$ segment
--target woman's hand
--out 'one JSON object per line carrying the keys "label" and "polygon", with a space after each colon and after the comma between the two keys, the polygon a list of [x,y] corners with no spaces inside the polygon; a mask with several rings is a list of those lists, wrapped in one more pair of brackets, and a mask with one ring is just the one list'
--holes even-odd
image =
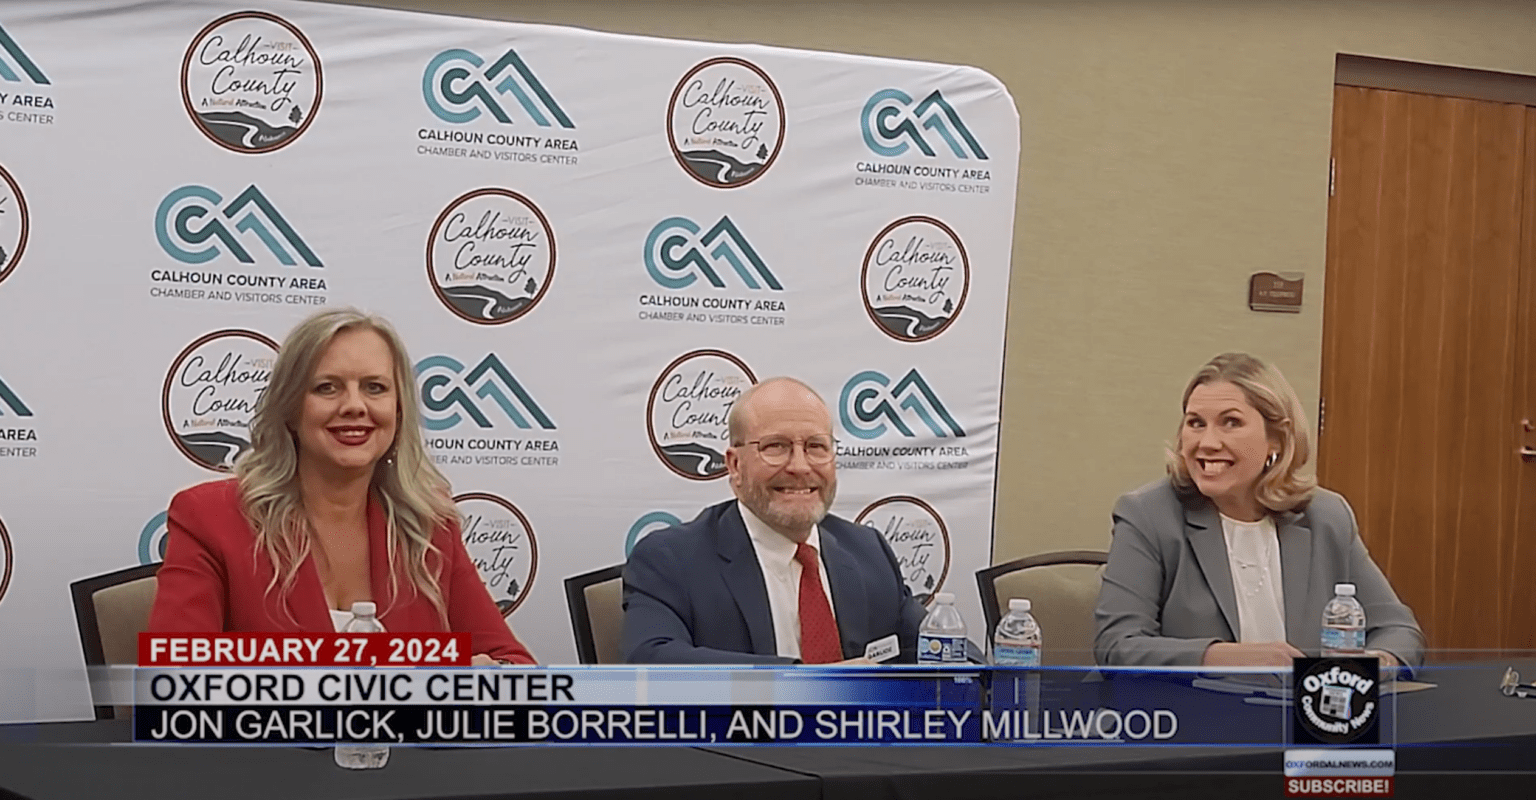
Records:
{"label": "woman's hand", "polygon": [[1205,652],[1202,661],[1202,666],[1217,667],[1292,667],[1294,658],[1306,655],[1283,640],[1274,642],[1243,643],[1218,642],[1209,646]]}
{"label": "woman's hand", "polygon": [[470,666],[474,667],[485,666],[497,666],[502,663],[485,654],[473,654]]}

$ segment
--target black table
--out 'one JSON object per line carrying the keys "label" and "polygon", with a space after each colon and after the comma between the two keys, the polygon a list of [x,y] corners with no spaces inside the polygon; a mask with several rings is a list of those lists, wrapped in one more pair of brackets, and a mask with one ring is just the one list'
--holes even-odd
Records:
{"label": "black table", "polygon": [[310,798],[378,800],[485,798],[609,800],[658,797],[706,800],[814,800],[820,797],[819,781],[814,777],[691,748],[614,747],[610,748],[393,748],[386,769],[353,771],[336,768],[330,749],[129,745],[131,735],[126,719],[100,722],[0,726],[0,798],[146,800],[306,800]]}

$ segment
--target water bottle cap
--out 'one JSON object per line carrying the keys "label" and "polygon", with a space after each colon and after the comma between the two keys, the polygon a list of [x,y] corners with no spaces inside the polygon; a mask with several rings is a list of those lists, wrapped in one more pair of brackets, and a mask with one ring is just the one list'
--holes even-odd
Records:
{"label": "water bottle cap", "polygon": [[955,598],[952,593],[944,592],[934,593],[934,599],[936,603],[943,604],[953,604]]}
{"label": "water bottle cap", "polygon": [[353,603],[351,607],[351,612],[354,617],[372,617],[377,614],[376,603],[368,601],[359,601]]}
{"label": "water bottle cap", "polygon": [[1031,601],[1026,598],[1013,598],[1009,600],[1009,610],[1012,612],[1029,612],[1031,609]]}
{"label": "water bottle cap", "polygon": [[1352,583],[1339,583],[1334,586],[1336,595],[1349,596],[1354,596],[1356,592],[1356,586]]}

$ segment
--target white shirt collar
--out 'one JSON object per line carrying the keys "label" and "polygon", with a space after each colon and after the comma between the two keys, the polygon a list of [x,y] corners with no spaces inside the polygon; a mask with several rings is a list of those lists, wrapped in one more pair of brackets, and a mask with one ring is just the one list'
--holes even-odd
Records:
{"label": "white shirt collar", "polygon": [[[796,543],[774,529],[755,515],[746,505],[738,500],[737,504],[749,536],[754,543],[759,553],[767,555],[779,566],[786,567],[793,561],[797,548]],[[815,548],[820,559],[819,526],[813,526],[806,543]]]}

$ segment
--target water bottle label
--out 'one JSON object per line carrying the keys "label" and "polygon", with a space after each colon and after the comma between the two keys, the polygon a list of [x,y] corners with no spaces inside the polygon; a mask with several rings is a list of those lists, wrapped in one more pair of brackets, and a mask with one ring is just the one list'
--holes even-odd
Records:
{"label": "water bottle label", "polygon": [[1364,650],[1365,644],[1365,628],[1323,627],[1321,634],[1321,644],[1324,652],[1360,652]]}
{"label": "water bottle label", "polygon": [[947,636],[919,635],[918,640],[918,663],[966,663],[966,638],[962,636]]}
{"label": "water bottle label", "polygon": [[1040,666],[1040,648],[1036,646],[1013,644],[994,644],[993,653],[994,664],[1001,666],[1013,666],[1036,667]]}

